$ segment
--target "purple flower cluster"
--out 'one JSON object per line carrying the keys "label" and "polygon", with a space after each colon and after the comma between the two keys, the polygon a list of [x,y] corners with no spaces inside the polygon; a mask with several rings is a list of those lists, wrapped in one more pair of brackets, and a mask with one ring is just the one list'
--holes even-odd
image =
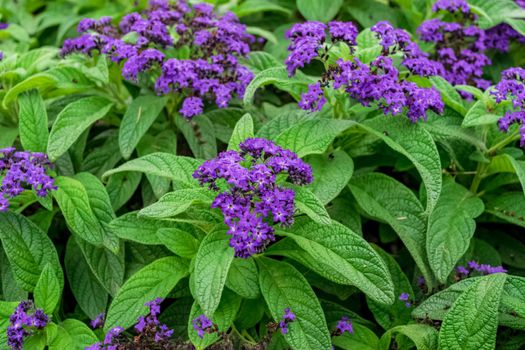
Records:
{"label": "purple flower cluster", "polygon": [[405,306],[405,307],[410,308],[412,305],[410,301],[410,295],[407,293],[404,292],[400,294],[399,299],[399,300],[404,302]]}
{"label": "purple flower cluster", "polygon": [[352,46],[356,45],[356,38],[358,33],[357,28],[352,22],[344,22],[332,21],[327,26],[322,22],[312,22],[298,23],[293,25],[291,29],[287,31],[286,36],[291,42],[288,48],[290,54],[285,63],[290,77],[294,75],[297,69],[303,67],[311,62],[315,58],[320,56],[322,52],[327,52],[328,48],[324,45],[327,38],[326,31],[328,30],[331,38],[331,42],[334,43],[341,41],[346,43]]}
{"label": "purple flower cluster", "polygon": [[356,58],[354,62],[339,60],[337,68],[334,72],[334,89],[343,88],[351,97],[368,107],[372,102],[376,102],[379,108],[386,114],[397,115],[405,111],[412,123],[425,118],[428,110],[432,110],[437,113],[443,113],[444,105],[440,93],[434,88],[420,88],[414,83],[399,79],[399,70],[393,65],[393,61],[390,57],[380,56],[369,65],[364,64]]}
{"label": "purple flower cluster", "polygon": [[494,91],[490,92],[495,98],[497,103],[500,103],[504,101],[511,101],[513,109],[506,112],[504,116],[498,120],[499,129],[507,133],[511,125],[516,124],[520,125],[519,132],[521,136],[520,141],[521,146],[525,148],[525,69],[521,68],[511,68],[502,72],[502,77],[500,82],[495,87]]}
{"label": "purple flower cluster", "polygon": [[9,198],[13,198],[21,194],[27,186],[31,187],[39,197],[45,197],[49,191],[56,190],[53,178],[47,174],[47,170],[52,167],[52,165],[45,154],[41,153],[21,152],[17,152],[16,148],[8,148],[0,149],[0,177],[3,177],[0,187],[0,212],[8,210],[9,204]]}
{"label": "purple flower cluster", "polygon": [[343,335],[346,331],[349,335],[354,333],[353,324],[351,320],[350,320],[348,316],[343,316],[338,322],[336,326],[335,335],[338,336]]}
{"label": "purple flower cluster", "polygon": [[[434,62],[442,67],[440,75],[454,85],[472,85],[485,90],[492,84],[483,78],[483,68],[491,63],[485,52],[487,48],[487,36],[485,31],[476,26],[475,22],[477,18],[471,11],[470,7],[465,0],[438,0],[432,7],[433,11],[446,11],[454,14],[459,17],[459,22],[445,22],[437,18],[424,21],[416,31],[422,41],[435,43],[435,51],[431,57]],[[462,93],[464,97],[471,97],[466,93]]]}
{"label": "purple flower cluster", "polygon": [[284,311],[284,315],[279,323],[279,327],[281,331],[283,334],[287,334],[289,331],[288,325],[296,320],[296,315],[292,312],[290,308],[286,308]]}
{"label": "purple flower cluster", "polygon": [[282,187],[277,184],[277,176],[283,173],[288,174],[288,180],[296,185],[303,185],[313,182],[312,169],[293,152],[282,148],[268,140],[257,138],[250,138],[239,144],[240,152],[232,151],[221,152],[216,158],[207,161],[198,168],[193,175],[203,185],[207,185],[211,190],[222,191],[214,200],[211,207],[221,209],[224,216],[224,221],[229,227],[228,234],[231,235],[230,246],[234,248],[236,257],[246,258],[263,251],[269,243],[275,239],[272,224],[279,224],[283,226],[289,226],[293,223],[294,205],[295,194],[293,190]]}
{"label": "purple flower cluster", "polygon": [[501,266],[493,266],[486,264],[480,264],[475,261],[469,261],[466,266],[459,266],[455,269],[459,274],[465,276],[469,276],[473,272],[478,272],[486,275],[498,273],[505,273],[508,271]]}
{"label": "purple flower cluster", "polygon": [[[84,19],[79,23],[78,30],[83,35],[65,41],[61,52],[63,56],[75,52],[91,54],[95,51],[105,54],[113,61],[118,63],[123,62],[122,74],[127,80],[137,81],[144,72],[153,71],[160,75],[156,80],[154,88],[158,94],[181,93],[185,98],[179,112],[185,117],[190,118],[203,112],[204,101],[214,101],[219,108],[225,108],[235,96],[243,96],[246,87],[253,78],[253,74],[239,63],[239,58],[246,57],[250,51],[249,44],[256,39],[246,32],[246,28],[233,13],[229,12],[220,17],[215,14],[212,6],[204,3],[191,6],[186,1],[180,0],[173,4],[166,0],[152,0],[148,9],[142,13],[134,12],[123,17],[118,26],[112,25],[110,17],[104,17],[98,20]],[[190,50],[188,59],[171,58],[173,49],[185,48]],[[133,35],[138,38],[130,42]]]}
{"label": "purple flower cluster", "polygon": [[[139,316],[134,328],[137,333],[132,342],[135,348],[150,348],[154,345],[159,348],[167,348],[171,337],[174,331],[169,329],[165,324],[160,324],[158,317],[160,314],[160,305],[163,301],[160,297],[154,300],[145,304],[150,310],[147,316]],[[88,350],[103,350],[101,349],[115,350],[119,349],[119,344],[121,344],[119,337],[124,330],[122,327],[115,327],[108,332],[103,342],[96,343],[85,349]],[[93,328],[100,327],[104,321],[104,314],[100,314],[91,324]]]}
{"label": "purple flower cluster", "polygon": [[102,313],[98,315],[97,316],[94,320],[93,319],[90,323],[90,324],[93,329],[102,328],[104,324],[105,320],[105,313]]}
{"label": "purple flower cluster", "polygon": [[204,314],[199,315],[199,316],[192,320],[192,324],[194,329],[197,333],[200,338],[203,338],[205,334],[209,333],[213,333],[216,329],[211,320],[207,318]]}
{"label": "purple flower cluster", "polygon": [[[443,69],[439,63],[429,60],[426,55],[411,39],[409,34],[405,30],[395,29],[388,21],[381,21],[370,29],[380,38],[384,53],[370,64],[364,64],[357,58],[351,61],[338,60],[335,66],[330,66],[319,82],[310,85],[307,92],[302,94],[299,105],[303,110],[320,111],[327,101],[322,88],[332,82],[335,89],[344,89],[354,99],[366,106],[376,102],[381,110],[386,114],[396,115],[406,111],[410,120],[415,121],[426,118],[427,111],[432,110],[438,113],[442,113],[444,106],[439,93],[435,88],[421,88],[416,85],[401,78],[398,70],[393,64],[393,60],[388,56],[400,51],[403,55],[404,59],[402,64],[413,74],[424,76],[436,75],[441,73]],[[329,38],[331,42],[344,41],[352,50],[356,43],[357,30],[354,24],[350,22],[331,22],[327,25],[319,22],[306,22],[294,25],[288,32],[287,36],[291,41],[289,48],[290,54],[286,61],[287,68],[290,76],[294,75],[297,69],[303,67],[315,58],[326,60],[329,47],[325,43]]]}
{"label": "purple flower cluster", "polygon": [[98,342],[88,347],[84,350],[118,350],[119,345],[118,344],[120,335],[125,330],[121,327],[117,326],[108,331],[105,337],[103,342]]}
{"label": "purple flower cluster", "polygon": [[32,334],[35,329],[43,329],[47,324],[49,320],[48,316],[40,309],[35,309],[34,304],[30,301],[21,301],[10,317],[10,322],[7,331],[7,344],[14,350],[22,350],[23,348],[24,339]]}

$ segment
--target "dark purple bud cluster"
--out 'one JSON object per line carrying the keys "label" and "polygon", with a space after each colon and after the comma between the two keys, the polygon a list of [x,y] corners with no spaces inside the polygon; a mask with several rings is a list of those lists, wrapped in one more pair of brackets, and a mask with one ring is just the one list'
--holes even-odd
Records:
{"label": "dark purple bud cluster", "polygon": [[[105,17],[98,20],[84,19],[79,24],[78,31],[84,34],[79,37],[65,41],[61,52],[63,56],[75,52],[91,54],[95,51],[108,55],[113,62],[123,62],[122,74],[127,80],[137,81],[142,73],[151,71],[161,75],[156,79],[154,88],[158,94],[180,93],[185,97],[180,112],[183,116],[190,118],[203,112],[204,101],[214,101],[219,108],[225,108],[235,96],[243,97],[246,87],[253,78],[253,74],[239,63],[239,58],[246,57],[250,51],[249,45],[256,39],[247,33],[245,25],[241,24],[234,14],[229,12],[220,17],[215,14],[213,6],[203,3],[192,6],[183,0],[172,3],[167,0],[155,0],[150,2],[149,8],[141,14],[134,12],[123,17],[117,27],[111,24],[111,18]],[[189,49],[188,59],[174,58],[173,48]]]}
{"label": "dark purple bud cluster", "polygon": [[209,319],[203,314],[200,315],[191,321],[194,329],[197,333],[200,338],[203,338],[205,334],[208,334],[212,333],[216,331],[215,326],[214,326],[212,321]]}
{"label": "dark purple bud cluster", "polygon": [[348,316],[343,316],[338,322],[336,326],[335,334],[333,335],[337,336],[341,336],[345,333],[352,334],[354,333],[353,324],[351,320],[350,320]]}
{"label": "dark purple bud cluster", "polygon": [[464,277],[468,276],[474,272],[478,272],[484,275],[499,273],[505,273],[508,271],[501,266],[493,266],[486,264],[480,264],[475,261],[469,261],[466,266],[458,266],[456,269],[457,272]]}
{"label": "dark purple bud cluster", "polygon": [[47,174],[48,169],[53,166],[44,153],[17,152],[15,148],[8,148],[0,149],[0,177],[3,177],[0,187],[0,212],[8,210],[9,204],[9,198],[13,198],[19,195],[24,191],[26,187],[31,187],[39,197],[45,197],[49,191],[56,190],[53,178]]}
{"label": "dark purple bud cluster", "polygon": [[263,251],[269,243],[275,239],[272,224],[278,224],[284,227],[293,225],[294,203],[295,194],[293,190],[282,187],[277,184],[277,175],[284,173],[288,175],[288,180],[296,185],[303,185],[313,182],[312,169],[293,152],[282,148],[276,145],[271,141],[258,138],[250,138],[240,144],[240,152],[234,151],[221,152],[216,158],[207,161],[197,169],[193,175],[203,185],[207,185],[211,190],[222,191],[214,200],[211,207],[221,209],[224,216],[224,222],[229,228],[228,234],[231,235],[230,246],[234,248],[236,257],[246,258]]}
{"label": "dark purple bud cluster", "polygon": [[[158,317],[160,314],[160,305],[164,299],[158,298],[150,302],[144,304],[149,307],[150,311],[148,315],[139,317],[134,327],[137,334],[131,342],[119,338],[120,334],[125,330],[120,327],[116,327],[112,329],[107,333],[103,343],[99,342],[90,346],[85,350],[96,350],[109,349],[117,350],[119,345],[126,344],[133,345],[133,348],[141,349],[152,348],[153,345],[156,348],[168,348],[170,343],[170,339],[174,331],[170,329],[164,324],[160,324]],[[91,324],[94,329],[102,325],[104,321],[104,314],[100,314]],[[122,347],[127,349],[129,347]]]}
{"label": "dark purple bud cluster", "polygon": [[412,305],[410,301],[410,295],[408,293],[404,292],[400,294],[399,299],[399,300],[404,302],[405,306],[405,307],[410,308]]}
{"label": "dark purple bud cluster", "polygon": [[[435,88],[420,88],[414,83],[408,82],[401,78],[398,69],[393,65],[393,61],[389,56],[401,51],[404,57],[403,64],[414,74],[424,76],[436,75],[442,72],[443,68],[440,64],[428,59],[426,54],[411,40],[410,36],[406,31],[394,28],[389,22],[384,21],[377,24],[370,29],[377,34],[383,47],[383,54],[369,64],[364,64],[357,58],[347,61],[339,59],[336,65],[329,67],[320,82],[310,85],[307,92],[302,95],[299,105],[303,110],[320,111],[327,101],[322,88],[332,82],[335,89],[343,89],[354,99],[366,106],[377,103],[384,113],[396,115],[406,111],[410,120],[414,122],[420,119],[426,119],[426,114],[429,109],[441,114],[444,106],[439,93]],[[286,61],[290,76],[294,75],[297,69],[303,67],[315,58],[326,60],[329,47],[326,43],[328,37],[331,43],[343,41],[353,50],[356,44],[357,30],[355,25],[350,22],[331,22],[327,25],[319,22],[307,22],[294,25],[288,32],[287,37],[292,41],[289,48],[290,54]],[[325,33],[328,28],[329,36]]]}
{"label": "dark purple bud cluster", "polygon": [[495,87],[494,91],[490,92],[495,98],[497,103],[500,103],[504,101],[512,101],[513,110],[507,111],[503,117],[499,119],[498,123],[501,130],[507,133],[511,125],[516,124],[520,125],[519,131],[521,136],[520,143],[522,147],[525,147],[525,69],[521,68],[511,68],[503,71],[501,80]]}
{"label": "dark purple bud cluster", "polygon": [[40,309],[35,309],[34,305],[32,301],[21,301],[10,317],[10,322],[7,331],[7,344],[14,350],[22,350],[23,348],[24,339],[29,336],[32,335],[35,329],[43,329],[47,324],[49,320],[48,316]]}
{"label": "dark purple bud cluster", "polygon": [[[422,41],[435,43],[435,51],[430,59],[443,67],[440,74],[453,85],[472,85],[485,90],[491,85],[490,81],[483,79],[483,68],[491,63],[486,54],[487,46],[487,33],[476,25],[477,16],[472,13],[469,4],[464,0],[437,0],[432,7],[435,12],[444,11],[454,14],[459,22],[445,22],[437,18],[424,21],[416,31]],[[471,94],[460,92],[465,98],[470,98]]]}
{"label": "dark purple bud cluster", "polygon": [[279,323],[279,327],[281,331],[283,334],[287,334],[289,331],[288,325],[296,320],[296,315],[292,312],[290,308],[286,308],[284,311],[284,315]]}

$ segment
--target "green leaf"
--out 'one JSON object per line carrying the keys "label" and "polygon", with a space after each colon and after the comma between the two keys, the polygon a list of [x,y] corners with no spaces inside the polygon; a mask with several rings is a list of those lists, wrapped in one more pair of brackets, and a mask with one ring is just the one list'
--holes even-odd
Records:
{"label": "green leaf", "polygon": [[424,208],[412,191],[401,183],[386,175],[377,173],[372,173],[361,176],[352,179],[349,186],[353,194],[357,200],[361,208],[371,217],[389,224],[399,236],[411,254],[418,267],[422,272],[425,279],[431,285],[434,278],[429,266],[426,249],[426,221],[424,218]]}
{"label": "green leaf", "polygon": [[315,294],[306,280],[296,269],[287,263],[266,258],[258,258],[257,263],[260,271],[259,276],[260,289],[274,321],[279,322],[282,318],[285,309],[289,307],[296,316],[296,321],[289,323],[289,332],[283,336],[294,350],[331,350],[331,343],[330,336],[321,306]]}
{"label": "green leaf", "polygon": [[76,242],[82,251],[83,255],[91,270],[97,279],[102,285],[106,291],[112,295],[116,294],[122,284],[124,276],[124,243],[120,244],[118,255],[105,248],[92,245],[81,239],[76,239]]}
{"label": "green leaf", "polygon": [[332,338],[334,345],[344,350],[377,350],[379,347],[379,340],[376,334],[371,330],[366,327],[356,323],[354,323],[353,326],[354,334],[348,334],[346,333],[340,336],[336,336]]}
{"label": "green leaf", "polygon": [[82,322],[75,319],[66,319],[60,324],[67,332],[71,338],[75,350],[81,350],[99,341],[94,333],[87,325]]}
{"label": "green leaf", "polygon": [[525,18],[525,10],[520,7],[512,0],[469,0],[469,4],[474,11],[480,15],[479,22],[481,28],[484,29],[495,26],[511,18]]}
{"label": "green leaf", "polygon": [[234,150],[239,151],[239,144],[246,140],[246,139],[254,136],[254,129],[253,120],[250,114],[245,114],[237,123],[234,129],[228,145],[228,150]]}
{"label": "green leaf", "polygon": [[409,324],[395,327],[391,329],[382,336],[380,342],[380,349],[387,350],[391,348],[391,339],[395,334],[400,334],[409,338],[415,345],[418,350],[431,350],[438,349],[438,333],[434,327],[422,324]]}
{"label": "green leaf", "polygon": [[199,240],[195,238],[192,234],[182,229],[176,228],[175,227],[169,228],[160,228],[157,232],[157,237],[169,250],[178,255],[185,258],[193,258],[197,253],[199,248],[200,242]]}
{"label": "green leaf", "polygon": [[482,100],[479,100],[468,110],[466,114],[462,123],[462,127],[472,127],[482,125],[487,125],[494,124],[502,117],[499,115],[497,110],[490,112],[487,110],[486,101]]}
{"label": "green leaf", "polygon": [[461,294],[445,317],[439,335],[439,342],[440,348],[475,350],[494,349],[498,324],[498,311],[502,292],[506,278],[506,274],[495,274],[479,278]]}
{"label": "green leaf", "polygon": [[18,129],[16,128],[11,128],[0,126],[0,148],[4,148],[12,146],[14,142],[18,136]]}
{"label": "green leaf", "polygon": [[294,125],[280,134],[275,140],[277,144],[296,153],[301,157],[311,154],[321,154],[325,152],[328,147],[339,134],[354,124],[354,122],[345,120],[321,119],[305,120]]}
{"label": "green leaf", "polygon": [[2,103],[5,109],[10,104],[15,101],[18,95],[26,91],[37,88],[42,90],[46,90],[53,86],[56,82],[55,78],[51,75],[47,73],[40,73],[31,76],[16,85],[10,89],[8,91],[5,95]]}
{"label": "green leaf", "polygon": [[505,192],[507,193],[502,193],[489,199],[486,205],[486,212],[487,212],[505,221],[518,226],[525,227],[525,207],[524,196],[522,192]]}
{"label": "green leaf", "polygon": [[257,133],[256,136],[262,138],[271,139],[275,139],[282,133],[291,128],[295,125],[307,120],[313,120],[317,113],[309,113],[303,110],[298,110],[294,108],[294,109],[290,111],[285,111],[280,113],[272,119],[263,125]]}
{"label": "green leaf", "polygon": [[103,178],[107,178],[111,175],[123,172],[141,172],[147,174],[164,177],[196,187],[198,183],[192,176],[193,173],[201,163],[199,160],[192,158],[182,156],[178,156],[171,154],[170,153],[158,153],[152,153],[142,157],[127,162],[115,169],[110,170],[103,175]]}
{"label": "green leaf", "polygon": [[411,161],[418,171],[425,185],[427,202],[426,207],[426,214],[430,214],[435,206],[441,192],[442,178],[442,172],[439,154],[431,135],[419,125],[411,123],[405,118],[394,118],[387,116],[380,116],[366,121],[360,125],[367,131],[380,138],[390,147],[397,152],[401,153]]}
{"label": "green leaf", "polygon": [[443,100],[447,106],[449,106],[463,116],[468,112],[464,105],[463,100],[460,95],[454,87],[446,80],[440,76],[433,76],[429,78],[429,79],[432,84],[441,94]]}
{"label": "green leaf", "polygon": [[112,106],[112,102],[102,97],[95,96],[82,98],[67,105],[58,115],[52,127],[49,137],[49,141],[47,147],[49,158],[53,161],[57,159],[66,152],[89,126],[96,121],[102,118],[108,113]]}
{"label": "green leaf", "polygon": [[194,269],[195,283],[194,297],[209,318],[213,315],[219,304],[223,289],[225,285],[229,269],[234,257],[234,251],[229,245],[229,238],[223,230],[217,230],[207,235],[200,246],[195,259],[195,265]]}
{"label": "green leaf", "polygon": [[298,72],[294,77],[289,77],[287,69],[283,66],[279,66],[266,69],[256,74],[254,78],[247,87],[244,96],[243,101],[246,106],[251,105],[256,91],[261,87],[272,84],[282,90],[289,92],[294,98],[299,99],[302,92],[306,91],[308,85],[316,82],[315,80]]}
{"label": "green leaf", "polygon": [[188,274],[188,267],[186,262],[180,258],[174,256],[158,259],[140,270],[130,277],[122,286],[109,308],[104,328],[106,332],[115,326],[120,326],[126,329],[134,324],[138,317],[147,313],[147,307],[143,304],[156,298],[165,298],[180,280]]}
{"label": "green leaf", "polygon": [[295,206],[300,212],[305,214],[313,220],[318,223],[322,225],[330,225],[331,221],[330,217],[323,204],[317,196],[308,189],[303,187],[297,186],[292,186],[295,193]]}
{"label": "green leaf", "polygon": [[430,265],[438,280],[444,283],[460,258],[464,255],[468,248],[476,227],[475,218],[483,213],[484,207],[483,202],[469,191],[460,185],[450,181],[443,186],[443,190],[439,200],[434,210],[429,218],[427,236],[427,243],[426,248]]}
{"label": "green leaf", "polygon": [[394,301],[394,287],[390,274],[382,259],[366,241],[345,226],[334,221],[329,225],[320,225],[308,220],[298,220],[288,232],[277,231],[290,237],[313,258],[321,271],[321,275],[339,284],[355,285],[371,298],[381,303],[390,304]]}
{"label": "green leaf", "polygon": [[52,242],[47,235],[36,225],[21,215],[10,212],[0,213],[0,237],[2,245],[11,266],[15,279],[20,286],[27,291],[32,292],[37,284],[41,274],[47,264],[51,265],[56,274],[60,287],[62,287],[64,282],[62,271],[56,250]]}
{"label": "green leaf", "polygon": [[525,161],[521,161],[517,160],[513,157],[508,154],[502,154],[492,158],[487,171],[487,176],[495,173],[506,172],[515,173],[518,178],[523,190],[525,195]]}
{"label": "green leaf", "polygon": [[25,150],[46,153],[49,134],[48,127],[48,120],[44,102],[38,90],[31,90],[19,96],[18,100],[19,108],[19,128],[20,140]]}
{"label": "green leaf", "polygon": [[91,319],[95,319],[98,315],[106,310],[108,299],[108,293],[91,270],[80,248],[72,236],[68,241],[66,248],[64,262],[66,272],[70,288],[79,306],[86,315]]}
{"label": "green leaf", "polygon": [[205,188],[193,188],[189,189],[183,189],[168,193],[162,197],[159,201],[141,210],[138,214],[140,216],[160,219],[173,217],[184,212],[193,205],[202,203],[208,206],[212,203],[216,195],[215,193]]}
{"label": "green leaf", "polygon": [[13,313],[16,307],[18,306],[19,302],[9,302],[0,300],[0,344],[2,350],[6,350],[10,349],[4,346],[7,345],[7,329],[10,324],[10,317]]}
{"label": "green leaf", "polygon": [[164,97],[160,97],[152,95],[147,95],[145,96],[140,96],[133,100],[126,111],[122,120],[119,130],[119,144],[121,152],[124,158],[128,159],[141,139],[157,118],[168,100]]}
{"label": "green leaf", "polygon": [[[386,330],[388,330],[396,326],[407,324],[411,319],[411,308],[407,308],[404,301],[396,300],[393,305],[389,305],[381,304],[367,298],[368,305],[378,323]],[[398,296],[404,293],[408,293],[412,301],[415,296],[410,283],[408,279],[394,258],[379,247],[375,246],[375,249],[382,258],[385,263],[392,278],[394,286],[394,295]]]}
{"label": "green leaf", "polygon": [[338,196],[340,192],[344,189],[353,175],[354,165],[352,158],[345,152],[341,150],[337,150],[326,155],[314,155],[310,156],[305,160],[312,166],[314,182],[307,187],[320,199],[324,206]]}
{"label": "green leaf", "polygon": [[83,184],[79,181],[69,177],[60,176],[55,179],[55,183],[58,189],[52,193],[56,200],[68,225],[74,234],[92,244],[101,246],[105,240],[104,233],[101,226],[90,205],[90,201],[86,190]]}
{"label": "green leaf", "polygon": [[174,116],[174,121],[177,127],[183,134],[195,158],[206,159],[214,158],[217,154],[217,146],[215,128],[207,113],[193,117],[190,121],[180,115]]}
{"label": "green leaf", "polygon": [[298,9],[303,16],[310,21],[316,21],[327,22],[331,20],[336,16],[340,9],[343,3],[343,0],[333,0],[329,1],[321,0],[297,0],[296,4]]}
{"label": "green leaf", "polygon": [[284,15],[291,15],[291,11],[288,9],[277,4],[263,0],[248,0],[243,2],[232,11],[239,17],[243,17],[268,11],[269,12],[276,12],[280,13]]}
{"label": "green leaf", "polygon": [[106,186],[106,189],[110,199],[113,209],[116,211],[129,201],[135,192],[139,185],[143,174],[132,172],[123,172],[110,176]]}
{"label": "green leaf", "polygon": [[129,212],[111,222],[110,227],[111,229],[119,238],[144,244],[151,245],[159,245],[163,243],[158,236],[159,231],[164,228],[174,228],[178,227],[178,224],[172,222],[156,220],[138,216],[136,212]]}
{"label": "green leaf", "polygon": [[254,258],[249,258],[247,259],[235,259],[233,260],[228,273],[226,281],[226,286],[233,291],[244,298],[250,299],[254,299],[258,297],[260,293],[259,292],[258,273]]}
{"label": "green leaf", "polygon": [[33,294],[36,306],[43,309],[46,314],[52,314],[56,308],[62,295],[62,290],[61,281],[57,277],[57,273],[49,262],[42,271],[39,279],[35,287]]}

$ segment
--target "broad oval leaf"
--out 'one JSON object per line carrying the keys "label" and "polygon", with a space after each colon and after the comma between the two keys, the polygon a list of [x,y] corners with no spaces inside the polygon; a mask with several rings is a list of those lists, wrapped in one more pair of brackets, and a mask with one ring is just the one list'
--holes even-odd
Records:
{"label": "broad oval leaf", "polygon": [[259,280],[261,292],[267,304],[273,319],[278,322],[282,319],[285,309],[290,308],[297,318],[289,324],[289,332],[283,336],[294,350],[332,350],[331,341],[325,318],[320,304],[315,294],[306,280],[297,270],[286,262],[273,260],[268,258],[258,258],[257,263],[260,271]]}
{"label": "broad oval leaf", "polygon": [[406,118],[394,118],[387,116],[378,116],[378,117],[368,120],[361,124],[364,129],[383,140],[389,147],[407,157],[414,165],[418,171],[426,188],[427,195],[426,214],[430,214],[435,206],[441,192],[442,178],[442,172],[440,158],[437,148],[430,134],[419,125],[410,123]]}
{"label": "broad oval leaf", "polygon": [[122,120],[119,130],[119,144],[122,155],[125,159],[129,158],[141,139],[151,126],[165,106],[167,99],[164,97],[160,97],[153,95],[147,95],[145,96],[140,96],[133,100],[126,111]]}
{"label": "broad oval leaf", "polygon": [[354,285],[368,295],[372,299],[385,304],[390,304],[394,302],[394,286],[389,272],[382,259],[366,241],[345,226],[334,221],[329,225],[320,225],[308,220],[298,220],[291,229],[286,232],[278,231],[278,232],[290,237],[303,249],[308,253],[324,272],[323,276],[337,283],[343,284]]}
{"label": "broad oval leaf", "polygon": [[476,227],[474,219],[484,211],[484,206],[483,202],[469,191],[460,185],[449,180],[443,187],[443,191],[437,204],[428,221],[427,240],[426,248],[430,265],[438,280],[444,283],[460,258],[464,255],[468,248]]}
{"label": "broad oval leaf", "polygon": [[479,278],[473,283],[461,294],[445,317],[439,335],[439,342],[440,348],[454,349],[459,348],[467,350],[489,350],[495,348],[496,336],[498,324],[498,313],[501,296],[506,278],[506,274],[495,274]]}
{"label": "broad oval leaf", "polygon": [[246,140],[246,139],[254,136],[254,129],[253,120],[250,114],[245,114],[236,124],[231,137],[228,144],[228,150],[234,150],[239,151],[239,144]]}
{"label": "broad oval leaf", "polygon": [[229,269],[234,257],[234,250],[229,245],[229,239],[225,231],[217,230],[207,235],[202,242],[195,258],[194,274],[195,278],[195,285],[194,296],[199,305],[208,317],[212,317],[220,302],[222,293],[225,285]]}
{"label": "broad oval leaf", "polygon": [[343,4],[343,0],[332,0],[328,1],[324,0],[296,0],[297,7],[300,12],[307,20],[312,21],[316,21],[327,22],[331,20],[336,16],[340,9]]}
{"label": "broad oval leaf", "polygon": [[260,293],[259,294],[258,271],[255,262],[253,258],[246,259],[234,259],[230,267],[226,281],[226,286],[244,298],[250,299],[254,299],[258,297]]}
{"label": "broad oval leaf", "polygon": [[431,286],[431,282],[434,278],[429,266],[426,249],[426,222],[424,218],[424,209],[418,198],[414,195],[412,191],[401,183],[386,175],[378,173],[372,173],[353,178],[349,186],[359,205],[367,214],[374,218],[387,223],[391,226],[401,239],[411,254],[418,267],[422,272],[425,279]]}
{"label": "broad oval leaf", "polygon": [[54,311],[58,304],[62,295],[62,288],[61,281],[57,278],[57,273],[49,262],[44,268],[36,285],[33,294],[36,306],[43,309],[45,313],[51,315]]}
{"label": "broad oval leaf", "polygon": [[57,159],[68,150],[87,128],[96,121],[102,118],[108,113],[112,106],[111,102],[105,98],[96,96],[82,98],[73,102],[66,106],[58,115],[52,127],[49,137],[49,141],[47,147],[49,158],[53,161]]}
{"label": "broad oval leaf", "polygon": [[331,221],[330,217],[323,204],[317,196],[308,189],[303,187],[297,186],[292,186],[295,193],[295,205],[299,212],[304,213],[314,221],[320,224],[325,225],[330,225]]}
{"label": "broad oval leaf", "polygon": [[409,324],[395,327],[386,332],[381,338],[380,343],[380,349],[387,350],[391,348],[391,338],[395,335],[400,334],[409,338],[415,345],[418,350],[431,350],[438,349],[438,333],[434,327],[422,324]]}
{"label": "broad oval leaf", "polygon": [[134,324],[139,316],[147,313],[147,307],[143,304],[156,298],[165,298],[180,280],[188,274],[188,267],[187,262],[180,258],[174,256],[158,259],[140,270],[130,277],[122,286],[109,308],[104,328],[106,332],[117,325],[126,329]]}
{"label": "broad oval leaf", "polygon": [[209,205],[212,203],[216,195],[213,191],[205,188],[193,188],[189,189],[183,189],[165,194],[159,201],[141,210],[138,214],[140,216],[160,219],[173,217],[184,212],[193,205],[198,203],[202,203]]}
{"label": "broad oval leaf", "polygon": [[443,100],[446,104],[459,113],[463,116],[465,115],[467,111],[464,105],[463,100],[461,96],[453,86],[446,80],[440,76],[433,76],[429,78],[429,79],[432,84],[441,94]]}
{"label": "broad oval leaf", "polygon": [[28,291],[32,292],[37,284],[41,274],[46,265],[50,264],[56,274],[61,289],[64,282],[63,275],[57,252],[52,242],[45,233],[36,225],[21,215],[10,212],[0,213],[0,239],[4,250],[10,263],[15,279],[22,288]]}
{"label": "broad oval leaf", "polygon": [[19,128],[20,140],[25,150],[46,153],[49,134],[48,127],[48,120],[47,113],[44,102],[38,90],[31,90],[19,96],[18,100],[19,108]]}

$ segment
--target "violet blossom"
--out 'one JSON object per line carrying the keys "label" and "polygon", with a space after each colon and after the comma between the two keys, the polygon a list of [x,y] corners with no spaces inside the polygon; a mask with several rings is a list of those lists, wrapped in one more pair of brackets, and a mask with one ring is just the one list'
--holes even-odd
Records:
{"label": "violet blossom", "polygon": [[291,310],[289,307],[284,310],[284,313],[280,322],[279,323],[279,327],[281,331],[283,334],[287,334],[289,331],[289,323],[293,322],[296,320],[296,316]]}
{"label": "violet blossom", "polygon": [[26,188],[30,188],[36,192],[37,196],[44,197],[51,191],[56,190],[54,183],[54,179],[48,174],[48,170],[53,166],[46,155],[42,153],[34,153],[22,151],[17,151],[12,147],[0,149],[0,176],[3,177],[0,186],[0,212],[8,210],[9,204],[9,199],[16,197],[22,193]]}
{"label": "violet blossom", "polygon": [[311,167],[292,152],[276,145],[271,141],[258,138],[250,138],[239,144],[240,152],[231,150],[220,153],[217,157],[204,163],[194,172],[193,177],[197,179],[202,186],[206,185],[212,190],[220,192],[212,204],[212,208],[219,208],[224,216],[224,223],[229,227],[230,245],[235,251],[235,256],[245,258],[263,251],[270,242],[275,240],[273,224],[278,224],[283,227],[292,226],[293,220],[295,195],[293,190],[280,186],[277,182],[277,176],[281,174],[288,174],[288,181],[296,185],[305,185],[311,183],[313,179]]}
{"label": "violet blossom", "polygon": [[[126,80],[146,82],[141,76],[151,73],[156,79],[152,87],[159,94],[179,93],[185,98],[179,111],[185,117],[190,118],[203,112],[205,102],[214,103],[220,108],[227,108],[233,98],[243,96],[247,86],[253,78],[253,74],[239,62],[239,58],[245,58],[250,52],[249,44],[256,39],[246,32],[246,28],[233,13],[228,12],[221,16],[215,14],[213,6],[206,4],[189,5],[185,0],[171,3],[166,0],[152,0],[146,10],[141,13],[134,12],[123,17],[119,24],[111,25],[111,18],[105,17],[98,20],[86,18],[79,23],[78,30],[83,35],[65,41],[61,51],[62,56],[76,52],[91,55],[97,52],[105,54],[113,61],[118,63],[123,62],[122,75]],[[173,58],[170,50],[184,48],[189,48],[189,57],[183,59]],[[130,33],[136,34],[136,40],[132,43],[128,38]],[[171,35],[176,31],[176,37]]]}
{"label": "violet blossom", "polygon": [[9,318],[9,325],[7,329],[7,344],[14,350],[23,350],[24,339],[32,335],[35,330],[43,329],[49,321],[48,316],[40,309],[36,309],[32,301],[21,301]]}
{"label": "violet blossom", "polygon": [[340,336],[344,334],[345,333],[352,334],[354,333],[353,324],[351,320],[350,320],[348,316],[343,316],[337,323],[334,335],[336,336]]}
{"label": "violet blossom", "polygon": [[192,324],[194,329],[197,333],[199,338],[203,338],[205,334],[214,332],[215,328],[212,321],[209,319],[203,314],[199,315],[199,316],[192,320]]}

